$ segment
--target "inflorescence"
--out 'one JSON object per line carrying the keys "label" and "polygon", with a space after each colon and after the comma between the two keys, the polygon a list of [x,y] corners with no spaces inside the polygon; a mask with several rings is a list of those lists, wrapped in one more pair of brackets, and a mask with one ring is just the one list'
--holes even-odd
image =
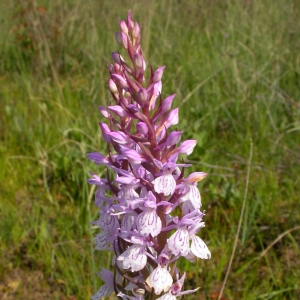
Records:
{"label": "inflorescence", "polygon": [[107,107],[99,107],[107,123],[99,123],[103,139],[107,142],[108,155],[103,155],[97,152],[89,153],[88,158],[96,164],[106,166],[106,178],[101,178],[95,174],[87,181],[91,184],[96,185],[95,204],[100,210],[100,218],[92,223],[99,226],[102,232],[95,236],[96,249],[113,251],[113,272],[103,268],[99,274],[105,283],[90,299],[97,300],[114,292],[121,299],[153,299],[162,293],[160,300],[174,300],[179,296],[195,292],[198,289],[183,291],[185,272],[181,273],[176,264],[179,257],[183,257],[192,262],[198,259],[208,259],[212,256],[205,243],[196,234],[204,225],[203,219],[204,213],[200,211],[201,198],[197,185],[208,174],[201,172],[195,172],[184,178],[184,169],[192,165],[183,162],[177,163],[180,154],[190,155],[196,144],[196,140],[187,140],[180,143],[182,131],[169,131],[170,127],[178,123],[178,108],[170,109],[175,95],[168,96],[163,100],[161,95],[164,66],[154,71],[150,68],[150,78],[146,86],[145,75],[146,65],[140,44],[140,24],[133,22],[130,10],[126,21],[119,22],[120,30],[115,36],[118,43],[127,51],[130,64],[118,53],[111,53],[114,63],[109,66],[110,77],[108,85],[115,104]]}

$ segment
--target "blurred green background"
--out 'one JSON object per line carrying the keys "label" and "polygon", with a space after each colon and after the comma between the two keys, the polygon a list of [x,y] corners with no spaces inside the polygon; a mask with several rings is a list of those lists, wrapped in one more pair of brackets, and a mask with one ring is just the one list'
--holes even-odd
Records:
{"label": "blurred green background", "polygon": [[193,264],[180,260],[179,265],[188,271],[187,288],[201,286],[200,291],[187,299],[216,299],[225,275],[237,229],[244,194],[251,138],[253,142],[253,154],[245,214],[236,252],[223,299],[300,299],[300,253],[299,249],[300,193],[300,2],[296,0],[188,0],[99,1],[89,0],[7,0],[0,3],[1,32],[0,37],[0,241],[1,256],[0,271],[0,299],[54,299],[71,300],[88,299],[102,283],[94,274],[101,266],[110,267],[110,254],[94,251],[93,238],[98,231],[89,224],[99,215],[93,204],[93,189],[86,184],[89,169],[100,174],[105,171],[86,160],[86,153],[93,151],[107,152],[97,122],[102,120],[97,105],[108,105],[111,100],[107,87],[108,74],[107,66],[111,61],[111,52],[120,50],[114,39],[114,33],[119,30],[117,21],[125,18],[128,10],[132,9],[134,19],[142,25],[142,46],[148,64],[155,68],[166,65],[163,80],[163,97],[176,93],[175,103],[180,109],[180,121],[177,128],[184,131],[184,138],[195,139],[199,142],[194,152],[189,158],[194,164],[194,170],[207,172],[209,176],[199,185],[206,214],[206,228],[200,232],[212,252],[212,259]]}

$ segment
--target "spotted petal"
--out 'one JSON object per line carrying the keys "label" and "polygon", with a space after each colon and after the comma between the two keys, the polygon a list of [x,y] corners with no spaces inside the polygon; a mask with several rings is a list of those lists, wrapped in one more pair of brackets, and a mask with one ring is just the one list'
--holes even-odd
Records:
{"label": "spotted petal", "polygon": [[147,210],[141,213],[137,218],[137,228],[140,234],[144,236],[148,236],[151,234],[152,238],[158,235],[161,231],[162,225],[161,219],[157,216],[156,210],[150,209],[152,210]]}
{"label": "spotted petal", "polygon": [[101,229],[101,230],[106,232],[110,232],[113,234],[117,231],[120,226],[119,223],[117,216],[113,215],[112,214],[108,212],[103,212],[105,213],[101,213],[100,216],[99,220],[97,223]]}
{"label": "spotted petal", "polygon": [[167,292],[171,286],[173,282],[172,276],[171,276],[166,267],[161,267],[159,264],[158,267],[152,271],[152,272],[147,279],[146,282],[151,288],[154,288],[155,294],[159,295],[162,291]]}
{"label": "spotted petal", "polygon": [[197,187],[198,186],[192,185],[191,184],[190,189],[188,195],[187,195],[189,200],[190,200],[195,209],[199,209],[201,206],[201,198],[200,193]]}
{"label": "spotted petal", "polygon": [[173,194],[176,187],[176,182],[172,174],[170,173],[166,173],[159,177],[157,177],[154,181],[154,188],[157,193],[163,193],[164,195],[165,196],[169,196],[167,195]]}
{"label": "spotted petal", "polygon": [[188,254],[189,250],[189,234],[187,229],[183,228],[179,228],[168,240],[168,247],[174,255],[179,255],[184,256]]}
{"label": "spotted petal", "polygon": [[196,256],[199,258],[204,259],[209,259],[211,258],[211,254],[209,250],[206,245],[202,239],[195,235],[192,235],[191,237],[192,241],[191,246],[191,252]]}
{"label": "spotted petal", "polygon": [[135,224],[134,219],[135,217],[131,215],[125,214],[122,220],[121,225],[121,231],[120,236],[123,238],[127,238],[129,234],[128,231],[130,231],[134,229],[135,228]]}
{"label": "spotted petal", "polygon": [[118,257],[118,260],[123,262],[123,268],[125,269],[129,269],[133,272],[141,270],[145,267],[147,262],[147,258],[146,254],[145,247],[140,245],[133,245],[130,247]]}
{"label": "spotted petal", "polygon": [[107,232],[103,233],[101,233],[96,235],[95,240],[94,240],[96,245],[95,249],[100,250],[109,250],[111,249],[111,245],[112,237],[111,233]]}

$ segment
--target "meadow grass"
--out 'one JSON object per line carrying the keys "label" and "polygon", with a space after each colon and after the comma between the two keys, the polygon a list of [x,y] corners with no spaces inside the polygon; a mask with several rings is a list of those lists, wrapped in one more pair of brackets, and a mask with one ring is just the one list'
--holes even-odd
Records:
{"label": "meadow grass", "polygon": [[[50,299],[87,299],[101,284],[94,274],[102,266],[110,267],[109,253],[94,251],[93,238],[98,229],[91,228],[90,222],[97,218],[97,209],[93,207],[93,190],[86,182],[89,170],[103,174],[105,170],[87,162],[86,153],[93,151],[107,152],[97,122],[102,119],[97,106],[109,104],[112,100],[107,89],[108,71],[112,51],[120,50],[114,40],[114,33],[118,30],[117,21],[125,17],[128,9],[132,8],[134,17],[142,26],[142,44],[147,62],[155,68],[162,65],[166,66],[163,79],[163,96],[176,93],[175,103],[180,109],[180,120],[178,128],[184,130],[184,138],[192,138],[198,141],[195,151],[189,158],[195,170],[207,172],[209,176],[199,185],[206,214],[206,228],[201,232],[212,253],[212,259],[192,264],[180,259],[179,264],[189,272],[186,287],[202,286],[199,293],[188,299],[216,299],[225,276],[235,237],[243,199],[251,140],[253,144],[253,155],[245,213],[236,251],[226,287],[224,299],[297,299],[300,295],[299,225],[300,217],[299,193],[300,189],[300,42],[300,2],[295,0],[195,1],[168,0],[164,1],[104,1],[64,0],[20,1],[11,0],[1,4],[0,17],[3,30],[0,39],[0,204],[0,247],[2,254],[0,269],[0,293],[10,299]],[[40,272],[43,276],[24,283],[34,272]]]}

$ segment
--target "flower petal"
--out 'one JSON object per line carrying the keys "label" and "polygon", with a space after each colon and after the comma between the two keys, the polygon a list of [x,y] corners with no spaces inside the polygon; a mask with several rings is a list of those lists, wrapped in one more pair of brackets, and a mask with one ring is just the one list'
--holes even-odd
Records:
{"label": "flower petal", "polygon": [[140,234],[144,236],[147,236],[151,234],[152,238],[158,235],[161,231],[162,225],[162,223],[156,212],[157,211],[152,209],[142,212],[137,218],[137,228]]}
{"label": "flower petal", "polygon": [[157,193],[163,193],[165,197],[166,196],[169,196],[167,195],[173,194],[176,187],[176,182],[172,174],[168,173],[167,173],[159,177],[157,177],[154,181],[154,188]]}
{"label": "flower petal", "polygon": [[188,260],[193,263],[197,262],[198,258],[191,252],[191,249],[188,254],[185,256],[184,257]]}
{"label": "flower petal", "polygon": [[201,206],[201,198],[200,193],[197,187],[197,186],[192,185],[191,187],[190,185],[190,190],[188,194],[189,199],[194,207],[195,209],[199,209]]}
{"label": "flower petal", "polygon": [[170,295],[172,294],[166,293],[168,294],[165,294],[157,299],[158,300],[176,300],[176,296]]}
{"label": "flower petal", "polygon": [[135,227],[134,216],[126,214],[125,214],[122,220],[121,225],[121,232],[120,236],[123,238],[127,238],[129,235],[128,231],[130,231],[134,229]]}
{"label": "flower petal", "polygon": [[106,283],[104,284],[107,284],[109,286],[113,286],[114,284],[114,276],[112,272],[104,268],[101,268],[101,272],[96,274]]}
{"label": "flower petal", "polygon": [[195,235],[192,235],[191,237],[192,241],[191,246],[191,252],[196,256],[199,258],[204,259],[209,259],[211,258],[211,254],[209,250],[206,245],[202,239]]}
{"label": "flower petal", "polygon": [[102,231],[109,232],[113,234],[115,234],[119,227],[120,227],[118,219],[118,217],[108,212],[104,212],[106,213],[101,213],[100,216],[99,220],[96,224],[100,227]]}
{"label": "flower petal", "polygon": [[109,250],[110,248],[112,239],[111,238],[111,233],[107,232],[103,233],[97,234],[94,240],[96,245],[95,249],[100,250]]}
{"label": "flower petal", "polygon": [[146,282],[150,287],[154,288],[155,292],[155,294],[159,295],[162,291],[167,292],[171,286],[173,282],[172,276],[171,276],[166,267],[161,267],[159,264],[158,267],[152,271],[152,272],[147,279]]}
{"label": "flower petal", "polygon": [[140,245],[133,245],[130,247],[118,257],[118,260],[123,262],[123,269],[129,269],[133,272],[141,270],[145,267],[147,262],[147,258],[146,254],[145,247]]}
{"label": "flower petal", "polygon": [[189,235],[188,230],[183,228],[179,228],[168,240],[168,246],[171,251],[174,255],[178,255],[185,256],[188,254],[189,250]]}
{"label": "flower petal", "polygon": [[105,284],[101,287],[100,288],[91,298],[91,300],[99,300],[106,296],[107,296],[111,295],[114,290],[114,287],[113,286],[109,286]]}

